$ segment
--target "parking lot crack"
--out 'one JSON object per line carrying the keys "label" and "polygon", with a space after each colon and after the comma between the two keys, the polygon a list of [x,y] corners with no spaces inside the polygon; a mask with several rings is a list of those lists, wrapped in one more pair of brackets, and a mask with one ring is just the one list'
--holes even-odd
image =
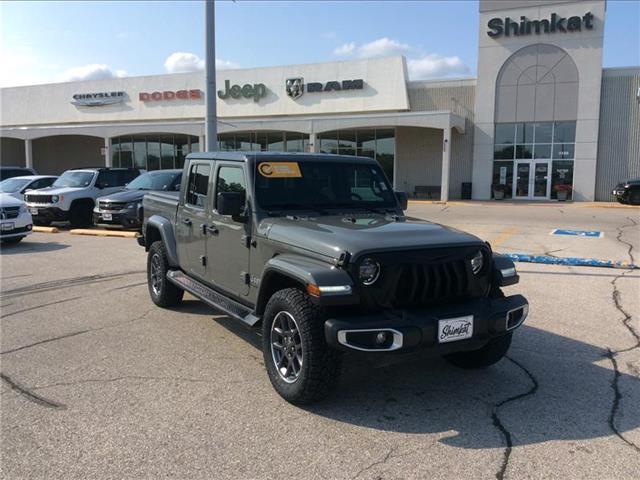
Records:
{"label": "parking lot crack", "polygon": [[491,415],[493,424],[500,432],[504,438],[506,446],[503,453],[503,457],[501,465],[499,469],[496,473],[496,480],[503,480],[505,477],[513,447],[512,435],[500,418],[499,415],[499,409],[506,404],[516,401],[535,394],[539,387],[539,383],[531,372],[523,365],[509,356],[508,356],[504,357],[522,370],[530,380],[532,385],[527,391],[510,397],[497,403],[493,408]]}
{"label": "parking lot crack", "polygon": [[23,397],[32,402],[48,408],[61,409],[66,409],[65,404],[58,403],[38,395],[15,381],[10,377],[4,373],[0,373],[0,378],[13,390],[19,393]]}
{"label": "parking lot crack", "polygon": [[97,379],[82,379],[74,381],[64,382],[60,382],[49,384],[32,387],[32,391],[48,389],[55,387],[72,386],[93,383],[103,384],[129,380],[140,381],[171,381],[193,383],[211,383],[210,380],[190,378],[180,377],[146,376],[129,375],[125,375],[111,378]]}
{"label": "parking lot crack", "polygon": [[611,383],[612,388],[614,392],[614,396],[611,409],[608,420],[609,426],[616,436],[620,438],[623,442],[640,453],[640,447],[633,442],[627,439],[618,429],[616,425],[616,418],[620,407],[620,403],[623,398],[623,396],[619,388],[619,381],[621,374],[618,368],[618,364],[615,357],[616,353],[609,349],[607,351],[607,356],[611,362],[614,368],[614,377]]}
{"label": "parking lot crack", "polygon": [[357,472],[355,476],[352,477],[352,480],[354,480],[359,477],[365,472],[370,470],[375,467],[384,464],[392,458],[393,454],[397,449],[397,446],[390,449],[381,460],[376,461],[361,469]]}
{"label": "parking lot crack", "polygon": [[56,337],[55,337],[37,342],[8,350],[0,352],[0,355],[8,354],[34,347],[40,345],[56,341],[83,334],[90,332],[90,330],[83,330],[81,331],[75,332]]}

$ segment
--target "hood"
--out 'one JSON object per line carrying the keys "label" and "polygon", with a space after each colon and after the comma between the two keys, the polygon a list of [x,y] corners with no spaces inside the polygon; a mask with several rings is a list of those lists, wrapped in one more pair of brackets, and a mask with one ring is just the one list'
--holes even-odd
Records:
{"label": "hood", "polygon": [[17,207],[25,203],[21,200],[16,198],[9,194],[1,194],[0,197],[0,208],[9,207]]}
{"label": "hood", "polygon": [[17,192],[10,192],[12,193],[6,192],[0,192],[0,197],[11,197],[19,200],[23,200],[23,193],[22,195],[19,191]]}
{"label": "hood", "polygon": [[44,188],[25,192],[29,195],[40,195],[38,194],[47,195],[63,195],[72,193],[80,190],[84,190],[89,187],[46,187]]}
{"label": "hood", "polygon": [[481,244],[485,243],[473,235],[442,225],[419,220],[411,220],[401,217],[397,222],[393,217],[380,214],[360,214],[354,215],[335,215],[312,217],[280,217],[264,219],[260,224],[259,231],[270,240],[304,248],[304,249],[337,259],[344,250],[355,256],[366,251],[384,251]]}
{"label": "hood", "polygon": [[108,202],[130,202],[141,201],[145,194],[150,192],[148,190],[125,190],[98,198],[99,201]]}

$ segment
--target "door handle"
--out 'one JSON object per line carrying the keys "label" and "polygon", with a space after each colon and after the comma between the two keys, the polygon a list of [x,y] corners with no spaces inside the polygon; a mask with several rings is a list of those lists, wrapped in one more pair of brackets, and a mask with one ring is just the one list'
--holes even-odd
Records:
{"label": "door handle", "polygon": [[188,226],[190,226],[192,225],[192,221],[188,218],[184,218],[183,220],[182,218],[182,223]]}
{"label": "door handle", "polygon": [[213,235],[217,235],[219,234],[219,230],[218,229],[215,225],[211,224],[213,225],[204,226],[206,231],[207,232]]}

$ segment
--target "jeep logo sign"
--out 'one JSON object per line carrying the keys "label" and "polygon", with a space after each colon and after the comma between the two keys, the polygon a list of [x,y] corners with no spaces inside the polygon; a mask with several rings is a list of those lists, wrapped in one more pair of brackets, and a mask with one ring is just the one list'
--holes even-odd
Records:
{"label": "jeep logo sign", "polygon": [[230,97],[234,99],[245,98],[249,99],[253,98],[254,102],[258,102],[261,98],[265,97],[267,93],[267,89],[265,85],[261,83],[253,84],[246,84],[242,86],[236,84],[232,86],[230,80],[225,80],[225,91],[220,90],[217,92],[218,98],[225,100]]}

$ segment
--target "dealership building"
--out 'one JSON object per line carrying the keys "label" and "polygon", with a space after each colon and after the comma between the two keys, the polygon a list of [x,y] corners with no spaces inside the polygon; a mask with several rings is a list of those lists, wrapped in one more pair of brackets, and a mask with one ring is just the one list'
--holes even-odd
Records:
{"label": "dealership building", "polygon": [[[490,199],[552,200],[567,195],[577,201],[611,200],[610,190],[617,182],[640,176],[640,67],[602,69],[602,55],[606,5],[604,1],[529,0],[480,0],[477,78],[413,81],[408,78],[405,58],[399,57],[220,71],[217,75],[218,145],[219,150],[319,152],[375,157],[398,189],[420,198],[449,199],[463,198]],[[204,149],[205,77],[199,72],[5,88],[0,91],[0,164],[33,166],[39,173],[57,174],[68,168],[99,165],[153,169],[181,167],[187,154]]]}

